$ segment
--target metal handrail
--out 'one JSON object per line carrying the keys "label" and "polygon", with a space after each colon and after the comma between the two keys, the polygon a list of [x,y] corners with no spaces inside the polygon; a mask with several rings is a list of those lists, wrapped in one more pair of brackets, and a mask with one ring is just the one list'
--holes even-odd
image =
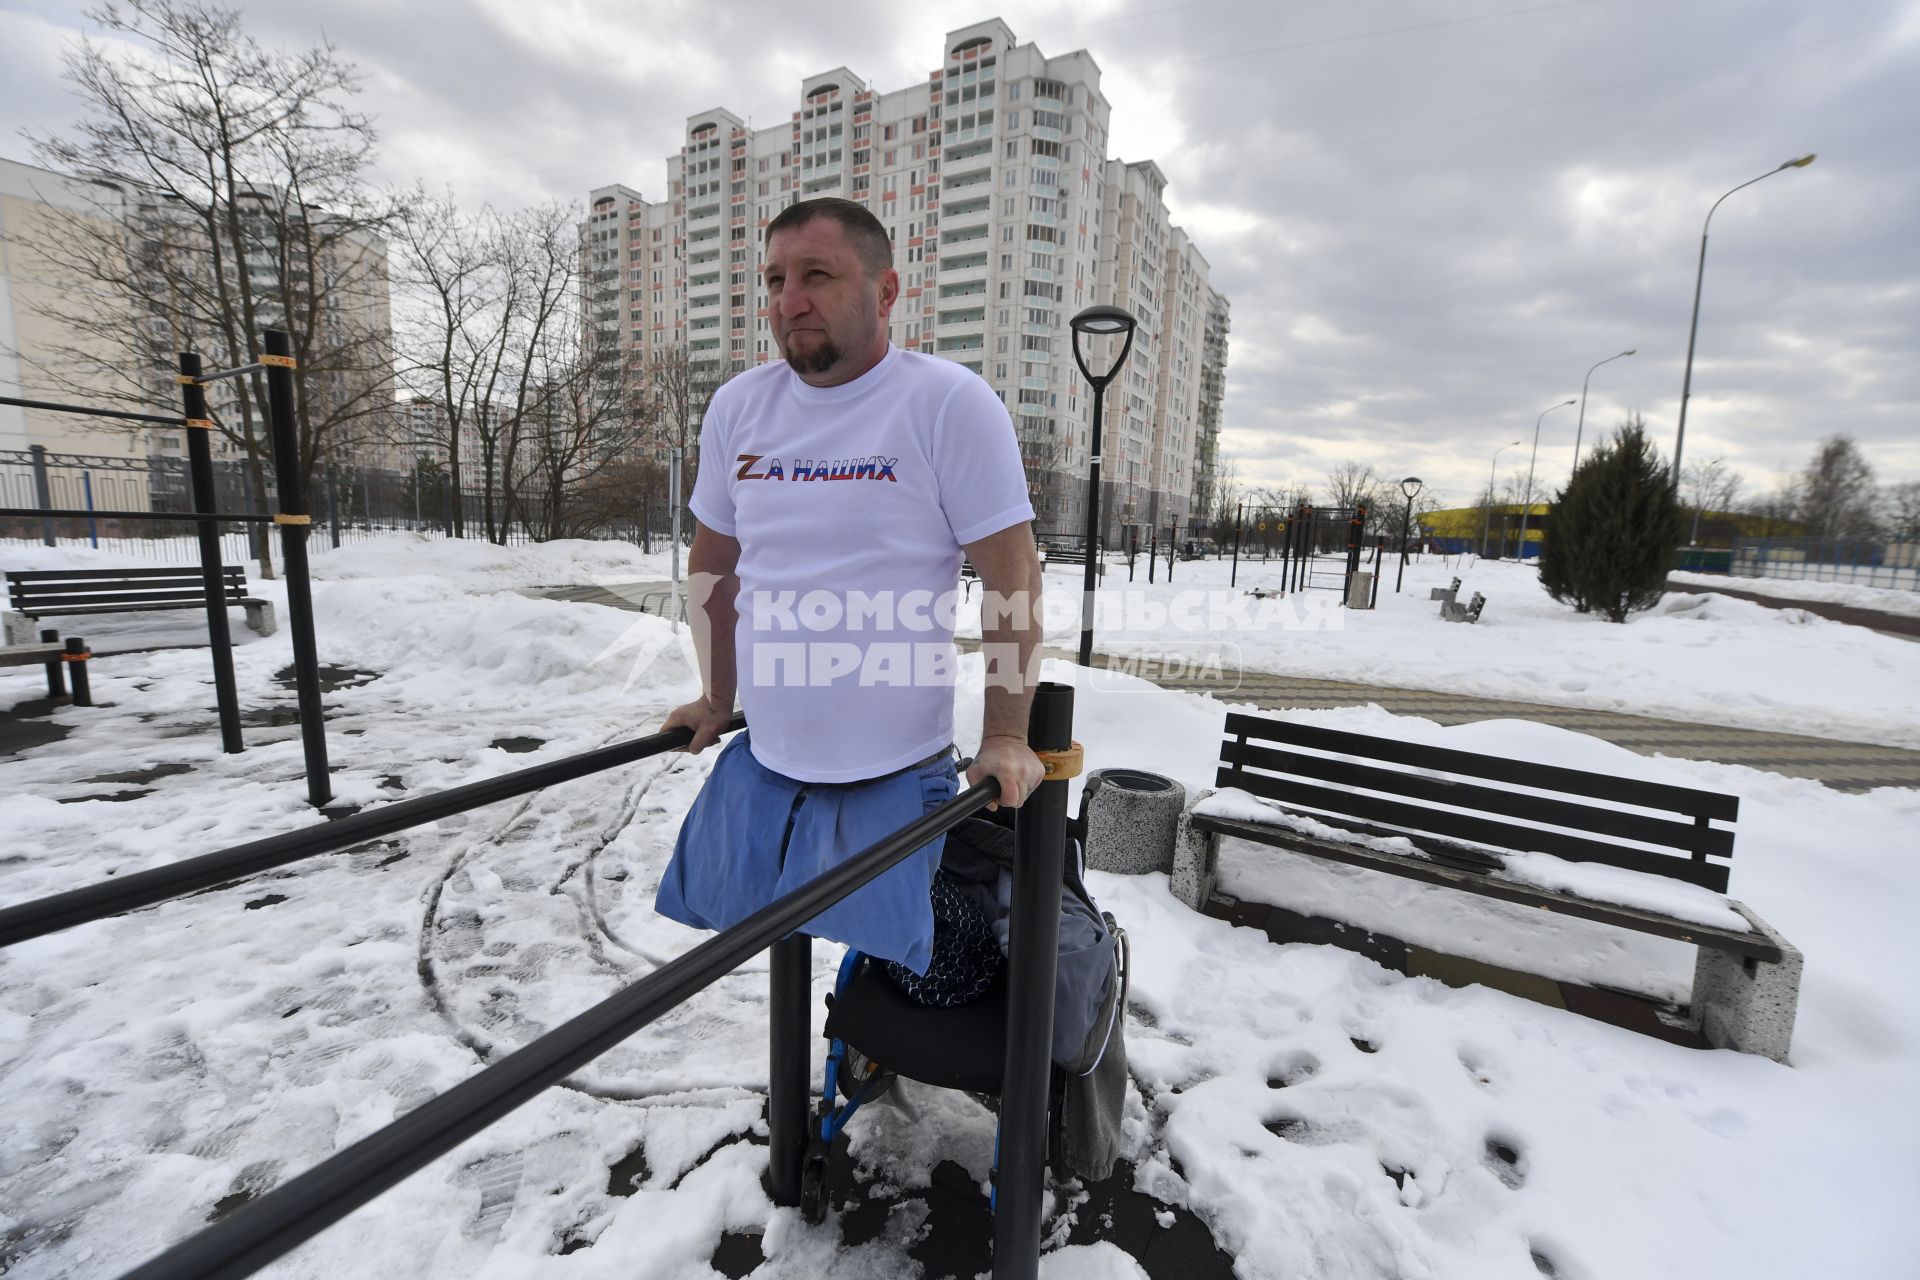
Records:
{"label": "metal handrail", "polygon": [[273,1261],[621,1042],[997,799],[1000,785],[990,778],[766,907],[406,1115],[129,1272],[122,1280],[236,1280]]}
{"label": "metal handrail", "polygon": [[[268,837],[171,864],[0,909],[0,948],[222,884],[314,855],[338,851],[372,839],[685,746],[692,733],[682,727],[382,807],[378,809]],[[745,727],[744,715],[734,714],[726,732]]]}

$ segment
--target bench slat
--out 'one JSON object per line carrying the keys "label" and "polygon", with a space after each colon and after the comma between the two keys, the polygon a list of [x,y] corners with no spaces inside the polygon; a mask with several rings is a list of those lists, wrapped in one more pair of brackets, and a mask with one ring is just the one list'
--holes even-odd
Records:
{"label": "bench slat", "polygon": [[1460,807],[1725,858],[1733,856],[1733,833],[1695,824],[1441,778],[1249,744],[1235,749],[1236,763],[1290,775],[1307,777]]}
{"label": "bench slat", "polygon": [[1216,775],[1216,786],[1233,787],[1283,803],[1347,815],[1382,824],[1506,849],[1539,851],[1574,861],[1594,862],[1671,877],[1724,892],[1729,878],[1728,867],[1630,848],[1563,833],[1455,813],[1258,774],[1223,766]]}
{"label": "bench slat", "polygon": [[[172,598],[199,598],[205,594],[204,583],[198,580],[177,582],[156,580],[147,580],[159,585],[111,584],[120,589],[108,590],[83,590],[65,586],[15,594],[15,599],[24,606],[46,603],[81,603],[123,600],[152,600]],[[237,582],[222,582],[222,593],[231,596],[244,594],[246,584]]]}
{"label": "bench slat", "polygon": [[[34,582],[68,581],[79,582],[112,581],[120,579],[177,576],[189,576],[197,579],[201,570],[194,566],[167,566],[168,567],[100,570],[75,569],[71,570],[9,571],[5,575],[9,582]],[[222,566],[223,576],[230,578],[239,578],[245,572],[240,566]]]}
{"label": "bench slat", "polygon": [[[1225,735],[1278,742],[1410,766],[1517,784],[1574,795],[1728,821],[1738,819],[1738,797],[1723,794],[1445,748],[1403,742],[1233,712],[1226,714]],[[1223,744],[1222,759],[1232,763],[1226,753],[1229,744]]]}
{"label": "bench slat", "polygon": [[1342,862],[1595,921],[1619,925],[1768,962],[1781,961],[1781,950],[1760,933],[1744,934],[1680,920],[1643,909],[1601,902],[1485,875],[1458,870],[1425,861],[1248,822],[1197,815],[1191,821],[1197,829]]}
{"label": "bench slat", "polygon": [[[66,615],[82,611],[105,612],[155,607],[160,608],[188,608],[204,605],[206,596],[200,592],[176,592],[145,595],[110,595],[87,597],[65,597],[15,602],[16,611],[35,617]],[[222,598],[229,607],[238,604],[247,598],[236,594],[224,593]]]}

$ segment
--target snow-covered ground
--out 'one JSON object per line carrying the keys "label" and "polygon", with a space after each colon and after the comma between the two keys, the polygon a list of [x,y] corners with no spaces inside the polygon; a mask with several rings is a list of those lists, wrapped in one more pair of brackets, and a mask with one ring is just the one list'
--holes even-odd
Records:
{"label": "snow-covered ground", "polygon": [[[1904,1275],[1920,1252],[1920,989],[1907,975],[1907,927],[1920,901],[1920,792],[1848,794],[1750,769],[1643,757],[1564,730],[1505,720],[1448,728],[1362,709],[1295,713],[1317,723],[1731,792],[1743,800],[1732,887],[1808,956],[1792,1064],[1678,1048],[1483,988],[1451,989],[1330,948],[1275,944],[1179,906],[1160,877],[1089,879],[1134,940],[1127,1137],[1140,1189],[1202,1216],[1244,1277],[1537,1277],[1541,1258],[1562,1278]],[[391,1119],[684,950],[701,936],[653,916],[650,896],[712,756],[657,758],[242,883],[11,948],[0,967],[0,1257],[11,1276],[111,1276]],[[768,1204],[759,1182],[763,1149],[735,1139],[757,1127],[765,1076],[764,968],[734,975],[269,1269],[287,1277],[701,1277],[723,1231],[764,1231],[762,1277],[913,1276],[911,1212],[856,1249]],[[681,645],[660,619],[520,595],[527,586],[663,577],[663,559],[594,543],[513,549],[407,541],[328,553],[314,590],[322,661],[373,675],[327,696],[335,793],[362,806],[437,790],[648,732],[694,685]],[[1321,674],[1448,689],[1477,672],[1517,697],[1509,662],[1556,674],[1596,663],[1620,708],[1703,715],[1716,698],[1763,715],[1740,673],[1779,673],[1774,695],[1890,736],[1916,704],[1915,647],[1723,600],[1617,627],[1553,614],[1510,565],[1466,574],[1493,601],[1480,628],[1439,624],[1424,590],[1446,567],[1423,566],[1402,601],[1329,630],[1275,633],[1262,653],[1321,655]],[[96,709],[62,709],[67,739],[0,762],[0,902],[11,903],[310,823],[294,728],[250,727],[245,755],[219,753],[205,651],[185,647],[95,663]],[[1690,970],[1683,947],[1502,915],[1495,904],[1437,903],[1387,876],[1320,876],[1241,848],[1227,853],[1226,878],[1446,950],[1674,995]],[[1083,685],[1075,720],[1091,768],[1125,764],[1207,784],[1225,705],[1106,674]],[[854,1154],[881,1184],[923,1187],[940,1158],[986,1175],[992,1118],[967,1097],[905,1086],[854,1122]],[[289,705],[287,636],[251,637],[235,613],[236,663],[245,707]],[[1044,1275],[1133,1277],[1135,1264],[1107,1245],[1049,1254]],[[631,1196],[612,1193],[608,1170],[640,1149],[646,1177]],[[0,706],[36,696],[40,674],[0,670]],[[980,671],[964,663],[961,742],[977,728]],[[95,648],[146,621],[89,620]],[[815,993],[828,989],[837,947],[815,946]],[[134,785],[111,776],[158,765],[184,768]],[[1182,564],[1176,589],[1205,581]]]}
{"label": "snow-covered ground", "polygon": [[1722,586],[1732,590],[1783,599],[1838,604],[1910,617],[1920,617],[1920,583],[1909,589],[1868,586],[1843,581],[1692,573],[1673,573],[1669,580],[1710,589]]}
{"label": "snow-covered ground", "polygon": [[[1242,560],[1234,588],[1228,561],[1182,562],[1169,585],[1162,560],[1155,585],[1147,584],[1143,558],[1130,585],[1123,562],[1110,566],[1096,614],[1096,647],[1105,652],[1216,660],[1223,667],[1605,710],[1920,748],[1920,658],[1912,641],[1720,595],[1669,594],[1657,607],[1616,625],[1556,603],[1541,590],[1533,566],[1436,555],[1408,566],[1403,591],[1393,592],[1395,566],[1389,562],[1374,611],[1342,610],[1335,590],[1314,590],[1258,601],[1247,593],[1283,586],[1281,563]],[[1054,645],[1078,646],[1081,567],[1048,570],[1047,635]],[[1479,623],[1445,623],[1428,592],[1458,576],[1462,605],[1477,591],[1488,599]],[[978,634],[977,604],[964,623]],[[1320,567],[1331,576],[1339,565],[1328,557]]]}

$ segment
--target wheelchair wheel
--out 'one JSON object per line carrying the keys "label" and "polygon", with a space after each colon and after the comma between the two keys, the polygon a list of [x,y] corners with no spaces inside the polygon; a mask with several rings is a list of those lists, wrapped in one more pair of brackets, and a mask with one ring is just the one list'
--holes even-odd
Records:
{"label": "wheelchair wheel", "polygon": [[803,1156],[800,1190],[800,1207],[804,1221],[816,1226],[824,1223],[827,1213],[827,1185],[828,1149],[825,1143],[816,1138],[809,1143]]}

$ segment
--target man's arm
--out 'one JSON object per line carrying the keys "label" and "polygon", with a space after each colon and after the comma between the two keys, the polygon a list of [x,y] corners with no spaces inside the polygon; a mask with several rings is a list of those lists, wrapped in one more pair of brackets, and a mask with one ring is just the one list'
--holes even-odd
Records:
{"label": "man's arm", "polygon": [[739,581],[736,572],[741,546],[736,538],[723,535],[696,521],[695,536],[688,556],[689,620],[701,674],[702,696],[669,712],[662,730],[688,726],[694,732],[686,751],[697,754],[716,741],[730,720],[737,690],[735,638]]}
{"label": "man's arm", "polygon": [[971,786],[990,776],[1001,781],[1001,804],[1018,808],[1043,778],[1044,767],[1028,746],[1028,719],[1038,673],[1038,651],[1043,638],[1041,567],[1030,523],[1022,522],[964,546],[983,584],[982,649],[987,671],[981,745],[967,776]]}

